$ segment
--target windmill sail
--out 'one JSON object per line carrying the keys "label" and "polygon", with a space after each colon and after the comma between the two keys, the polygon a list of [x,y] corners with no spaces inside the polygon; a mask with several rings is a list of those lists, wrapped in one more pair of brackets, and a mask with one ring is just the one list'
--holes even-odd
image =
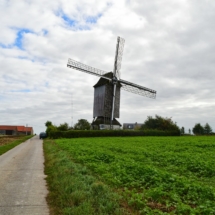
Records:
{"label": "windmill sail", "polygon": [[116,51],[115,56],[114,67],[113,72],[115,77],[116,76],[119,80],[120,78],[120,74],[121,64],[123,52],[125,40],[123,38],[119,37],[117,39]]}
{"label": "windmill sail", "polygon": [[155,99],[156,97],[156,91],[139,85],[133,83],[120,79],[119,81],[121,85],[123,90],[136,94],[143,96],[144,96]]}
{"label": "windmill sail", "polygon": [[111,126],[112,128],[114,117],[115,106],[116,90],[116,85],[119,78],[120,80],[120,74],[121,64],[123,52],[124,44],[125,40],[122,38],[118,37],[117,40],[116,50],[115,57],[114,65],[113,76],[112,82],[113,84],[113,92],[112,103],[111,120]]}
{"label": "windmill sail", "polygon": [[107,77],[103,76],[104,75],[109,72],[102,71],[104,70],[97,69],[92,67],[79,62],[69,58],[68,60],[67,67],[75,69],[89,74],[105,78],[106,79],[111,80],[113,80]]}

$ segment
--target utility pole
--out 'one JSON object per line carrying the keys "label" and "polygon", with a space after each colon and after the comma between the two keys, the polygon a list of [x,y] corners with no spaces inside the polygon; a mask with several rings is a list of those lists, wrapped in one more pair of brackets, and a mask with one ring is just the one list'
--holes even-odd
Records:
{"label": "utility pole", "polygon": [[28,124],[26,124],[26,137],[27,135],[27,128]]}
{"label": "utility pole", "polygon": [[71,93],[71,128],[73,128],[73,93]]}

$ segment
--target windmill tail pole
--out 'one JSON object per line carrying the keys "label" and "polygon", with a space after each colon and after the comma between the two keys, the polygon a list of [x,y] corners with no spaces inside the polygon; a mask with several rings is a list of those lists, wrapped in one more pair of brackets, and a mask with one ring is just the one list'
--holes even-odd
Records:
{"label": "windmill tail pole", "polygon": [[115,97],[116,89],[116,83],[114,83],[113,86],[113,95],[112,106],[111,119],[111,129],[113,129],[113,125],[114,113]]}

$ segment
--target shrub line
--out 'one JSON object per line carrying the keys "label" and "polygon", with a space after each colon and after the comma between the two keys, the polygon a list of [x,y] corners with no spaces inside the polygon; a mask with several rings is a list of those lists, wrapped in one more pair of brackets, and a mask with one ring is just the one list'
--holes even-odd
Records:
{"label": "shrub line", "polygon": [[138,131],[118,130],[77,130],[73,130],[71,131],[50,131],[48,135],[49,135],[49,137],[53,139],[64,138],[73,138],[92,137],[116,137],[143,136],[180,136],[180,132],[175,130],[171,131],[151,130]]}

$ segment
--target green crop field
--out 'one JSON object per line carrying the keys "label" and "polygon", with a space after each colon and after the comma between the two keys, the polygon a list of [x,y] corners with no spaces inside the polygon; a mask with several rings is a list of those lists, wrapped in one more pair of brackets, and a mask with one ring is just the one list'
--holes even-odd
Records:
{"label": "green crop field", "polygon": [[51,144],[60,152],[64,152],[72,162],[87,168],[96,180],[100,181],[109,187],[113,193],[117,193],[120,207],[124,207],[129,214],[199,214],[204,215],[215,214],[215,136],[209,136],[199,137],[189,136],[187,137],[125,137],[91,138],[63,139],[54,140],[56,144]]}

